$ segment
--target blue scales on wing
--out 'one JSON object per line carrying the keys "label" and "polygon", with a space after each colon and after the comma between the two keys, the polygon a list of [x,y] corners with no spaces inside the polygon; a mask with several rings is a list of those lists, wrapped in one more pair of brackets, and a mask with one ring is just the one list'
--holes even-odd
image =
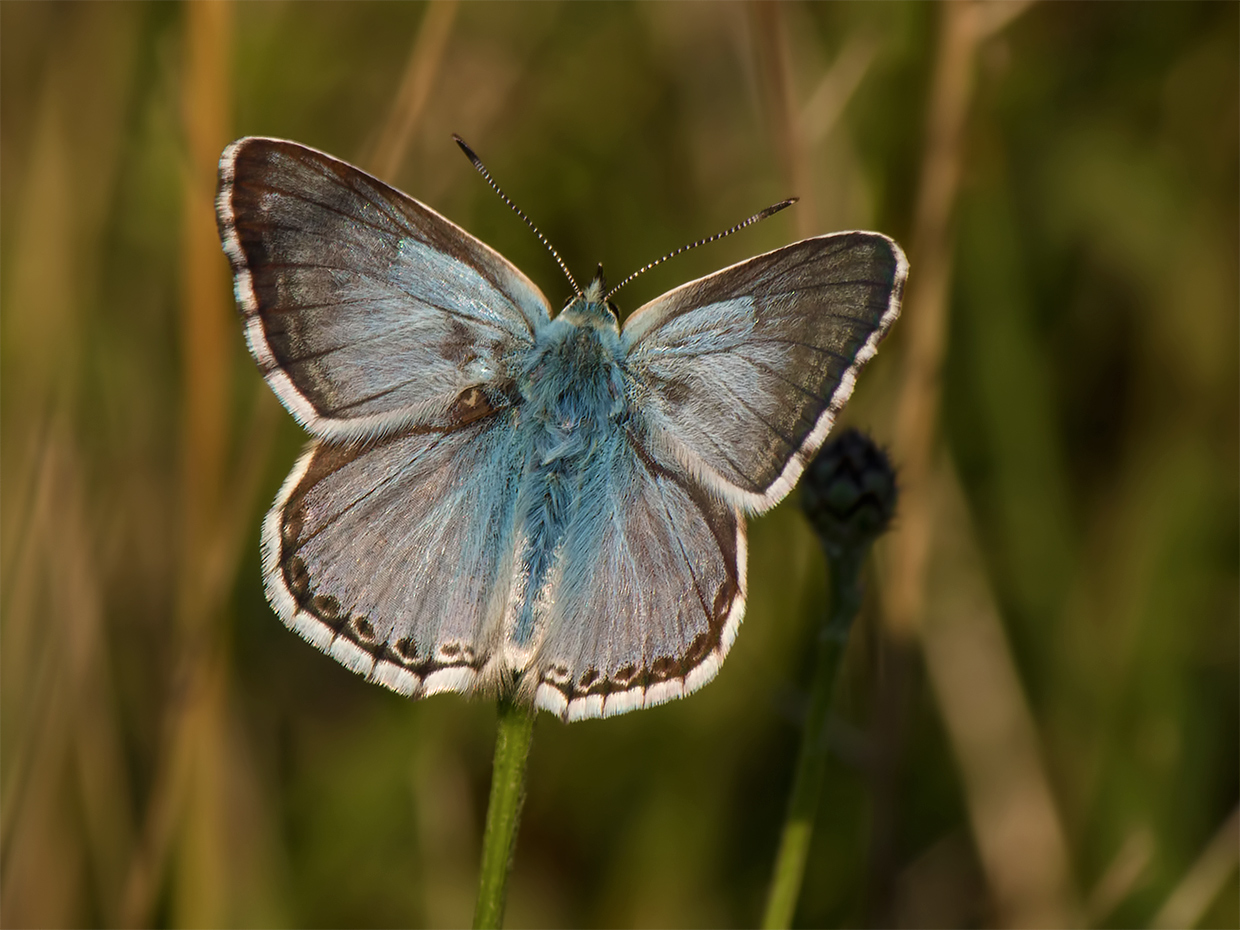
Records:
{"label": "blue scales on wing", "polygon": [[404,426],[439,425],[459,419],[457,407],[477,387],[497,406],[514,356],[532,344],[534,328],[549,318],[546,298],[522,273],[493,250],[430,209],[354,167],[304,146],[275,139],[245,138],[229,146],[221,161],[217,214],[222,241],[234,271],[236,296],[245,320],[247,342],[273,390],[304,427],[320,438],[353,439],[387,434]]}
{"label": "blue scales on wing", "polygon": [[493,649],[512,574],[513,512],[524,459],[510,411],[502,411],[453,430],[417,429],[367,443],[313,443],[289,476],[263,528],[264,574],[268,597],[286,624],[348,667],[407,695],[470,690]]}
{"label": "blue scales on wing", "polygon": [[641,391],[634,404],[642,410],[641,441],[651,456],[670,468],[679,468],[748,511],[762,513],[788,492],[827,435],[835,415],[850,395],[858,372],[898,314],[907,264],[897,244],[878,233],[853,232],[811,238],[743,262],[677,288],[636,311],[624,326],[628,370]]}
{"label": "blue scales on wing", "polygon": [[563,542],[563,560],[546,622],[546,633],[521,685],[539,706],[568,720],[610,715],[657,704],[688,694],[714,677],[735,636],[745,608],[745,525],[738,509],[651,460],[623,434],[599,444],[583,480]]}

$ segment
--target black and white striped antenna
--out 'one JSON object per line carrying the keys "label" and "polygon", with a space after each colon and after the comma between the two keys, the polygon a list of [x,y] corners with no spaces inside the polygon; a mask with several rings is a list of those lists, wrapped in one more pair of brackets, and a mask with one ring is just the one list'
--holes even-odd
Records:
{"label": "black and white striped antenna", "polygon": [[577,297],[582,296],[582,292],[565,263],[559,254],[528,217],[503,191],[497,184],[479,158],[462,138],[455,133],[451,136],[476,169],[499,196],[525,223],[535,234],[552,255],[567,278]]}
{"label": "black and white striped antenna", "polygon": [[799,198],[793,197],[768,207],[724,231],[680,247],[637,270],[609,290],[604,297],[604,302],[611,298],[617,291],[640,275],[670,259],[697,247],[719,240],[753,224],[769,217],[796,203]]}

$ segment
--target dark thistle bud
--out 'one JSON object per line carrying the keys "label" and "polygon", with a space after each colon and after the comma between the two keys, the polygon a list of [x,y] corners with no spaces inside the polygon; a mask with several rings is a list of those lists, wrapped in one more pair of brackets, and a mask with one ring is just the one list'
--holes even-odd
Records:
{"label": "dark thistle bud", "polygon": [[897,497],[895,474],[885,453],[864,433],[851,428],[823,447],[807,469],[802,482],[801,502],[805,514],[818,535],[829,558],[835,559],[850,551],[862,557],[874,540],[886,530],[894,513]]}

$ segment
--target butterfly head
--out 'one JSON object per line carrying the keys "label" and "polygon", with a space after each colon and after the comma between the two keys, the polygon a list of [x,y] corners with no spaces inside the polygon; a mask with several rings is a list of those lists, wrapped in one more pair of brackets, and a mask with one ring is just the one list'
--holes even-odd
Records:
{"label": "butterfly head", "polygon": [[593,279],[583,292],[571,299],[560,314],[565,320],[579,326],[592,326],[596,328],[610,328],[618,332],[618,319],[615,307],[610,301],[606,300],[607,285],[601,263]]}

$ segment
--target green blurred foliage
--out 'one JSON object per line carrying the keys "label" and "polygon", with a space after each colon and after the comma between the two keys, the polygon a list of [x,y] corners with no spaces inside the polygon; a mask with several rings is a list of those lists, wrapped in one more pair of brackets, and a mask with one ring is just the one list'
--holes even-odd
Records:
{"label": "green blurred foliage", "polygon": [[[258,495],[227,479],[222,492],[244,527],[206,559],[185,538],[187,353],[184,339],[188,157],[184,87],[191,17],[185,4],[0,4],[0,339],[2,650],[0,654],[0,877],[5,925],[115,925],[157,815],[160,785],[176,784],[148,919],[161,924],[385,926],[466,924],[471,914],[495,716],[488,703],[446,696],[412,704],[356,677],[282,628],[264,601],[258,567],[259,520],[305,438],[263,385],[234,320],[226,357],[225,475],[254,473]],[[981,47],[957,205],[941,440],[956,465],[1068,839],[1071,878],[1085,911],[1105,926],[1147,925],[1240,799],[1238,278],[1240,177],[1240,47],[1236,4],[1036,4]],[[548,255],[471,170],[448,137],[459,131],[583,279],[602,259],[612,279],[794,192],[805,199],[797,209],[655,269],[620,295],[623,312],[683,281],[806,234],[860,227],[911,236],[940,11],[927,4],[781,5],[782,59],[796,112],[808,120],[835,62],[862,48],[865,66],[837,121],[807,141],[806,189],[790,190],[753,35],[759,13],[741,4],[468,4],[457,9],[426,104],[392,182],[467,227],[530,273],[557,306],[570,292]],[[824,566],[793,499],[750,525],[750,604],[743,630],[717,681],[687,701],[606,721],[537,724],[508,915],[509,926],[750,926],[760,914],[795,751],[797,718],[825,590]],[[891,656],[875,595],[851,644],[831,770],[798,923],[983,925],[995,920],[952,747],[932,694],[914,673],[893,767],[875,760]],[[281,135],[366,165],[394,103],[426,8],[390,3],[240,3],[230,11],[221,97],[233,135]],[[213,714],[191,744],[212,754],[178,777],[171,746],[191,667],[212,647],[222,656]],[[906,325],[897,325],[843,418],[889,442]],[[1234,927],[1240,918],[1235,862],[1202,922]],[[1113,902],[1090,912],[1106,877],[1132,849],[1142,865]],[[196,636],[181,622],[202,576],[215,606]]]}

